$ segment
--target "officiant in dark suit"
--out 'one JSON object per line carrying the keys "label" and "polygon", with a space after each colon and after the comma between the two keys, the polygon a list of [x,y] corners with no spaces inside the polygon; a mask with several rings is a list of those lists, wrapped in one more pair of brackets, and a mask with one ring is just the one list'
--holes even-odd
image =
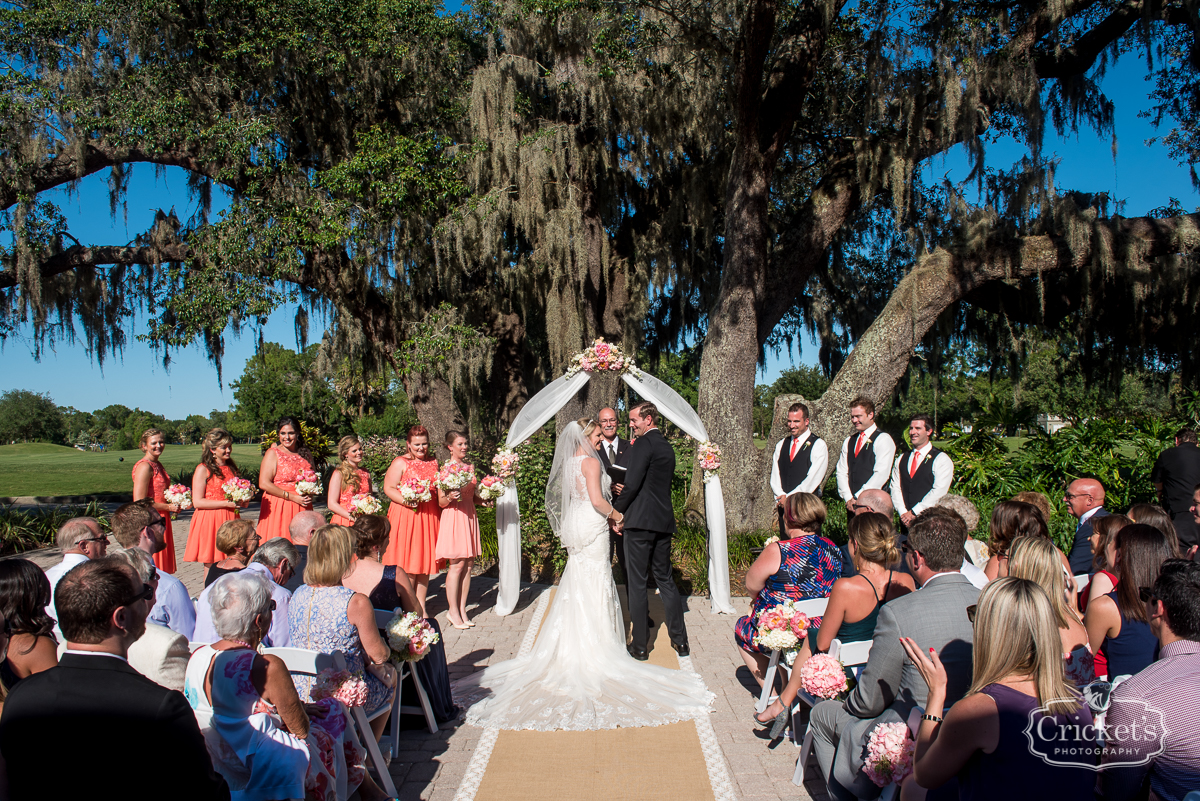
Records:
{"label": "officiant in dark suit", "polygon": [[[128,647],[143,634],[154,593],[128,566],[112,558],[87,561],[67,572],[55,589],[55,605],[67,647],[58,665],[24,679],[9,693],[0,722],[0,746],[6,765],[11,799],[77,799],[101,796],[104,775],[125,775],[130,784],[123,795],[178,799],[229,799],[229,787],[214,770],[193,711],[182,693],[161,687],[132,668],[127,662]],[[102,768],[107,747],[113,752],[141,753],[124,767],[109,765],[119,773]],[[61,745],[73,739],[88,746],[67,758]],[[63,769],[75,760],[77,769]]]}
{"label": "officiant in dark suit", "polygon": [[[610,468],[614,465],[624,466],[624,456],[630,445],[629,441],[618,436],[618,416],[613,408],[604,408],[598,413],[597,420],[602,436],[597,452],[605,470],[615,482],[614,495],[619,495],[621,482]],[[610,560],[614,550],[623,575],[627,576],[624,550],[621,537],[614,530],[610,529]]]}
{"label": "officiant in dark suit", "polygon": [[634,658],[643,661],[648,658],[647,645],[648,636],[647,613],[648,607],[647,576],[653,573],[665,611],[667,629],[674,649],[683,657],[690,654],[685,625],[682,601],[672,576],[671,547],[676,528],[671,498],[671,482],[675,468],[675,452],[657,427],[659,412],[652,403],[641,403],[630,410],[630,425],[637,438],[626,453],[625,464],[627,471],[623,490],[614,499],[614,507],[624,515],[622,534],[626,559],[628,599],[632,630],[632,641],[628,648]]}

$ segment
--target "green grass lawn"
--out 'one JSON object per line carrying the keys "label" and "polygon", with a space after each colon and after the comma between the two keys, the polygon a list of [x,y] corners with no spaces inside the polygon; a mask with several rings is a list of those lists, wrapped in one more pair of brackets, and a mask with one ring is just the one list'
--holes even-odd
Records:
{"label": "green grass lawn", "polygon": [[[98,493],[132,493],[132,466],[144,455],[139,450],[97,452],[84,452],[68,447],[42,443],[27,443],[0,446],[0,497],[33,495],[42,496],[86,495]],[[168,445],[160,459],[174,481],[182,471],[191,472],[199,462],[202,446]],[[234,444],[233,456],[239,467],[257,470],[261,458],[259,445]]]}

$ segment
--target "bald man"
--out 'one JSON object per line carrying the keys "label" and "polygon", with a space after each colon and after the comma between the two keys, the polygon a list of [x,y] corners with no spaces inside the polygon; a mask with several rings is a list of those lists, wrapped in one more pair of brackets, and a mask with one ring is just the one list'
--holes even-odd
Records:
{"label": "bald man", "polygon": [[1070,513],[1079,520],[1073,545],[1068,557],[1072,571],[1075,575],[1091,573],[1092,559],[1090,540],[1093,530],[1092,519],[1110,514],[1103,508],[1105,498],[1105,490],[1102,484],[1095,479],[1086,478],[1073,481],[1068,487],[1063,499]]}
{"label": "bald man", "polygon": [[853,509],[855,515],[867,512],[879,513],[891,518],[895,512],[892,500],[888,492],[880,489],[863,490],[856,499],[856,503]]}

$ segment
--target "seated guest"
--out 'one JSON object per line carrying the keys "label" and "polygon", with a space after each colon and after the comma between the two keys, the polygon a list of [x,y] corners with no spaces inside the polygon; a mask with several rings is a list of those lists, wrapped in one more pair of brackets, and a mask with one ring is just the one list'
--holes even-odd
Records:
{"label": "seated guest", "polygon": [[58,665],[22,681],[8,696],[0,722],[0,750],[6,763],[10,794],[12,799],[72,800],[98,796],[100,777],[95,770],[65,768],[61,751],[51,746],[70,732],[85,733],[105,743],[136,747],[142,744],[159,756],[136,760],[136,783],[150,795],[166,794],[173,799],[229,799],[229,789],[214,771],[192,710],[182,694],[163,688],[133,669],[127,662],[128,647],[145,631],[147,600],[153,592],[125,563],[107,558],[88,561],[73,568],[58,584],[54,601],[68,646]]}
{"label": "seated guest", "polygon": [[811,654],[814,643],[817,652],[826,653],[835,637],[844,643],[869,640],[873,638],[878,616],[884,603],[913,591],[916,587],[911,576],[893,570],[901,559],[898,538],[890,518],[874,513],[860,513],[851,518],[848,525],[849,551],[857,572],[853,577],[840,579],[833,584],[827,608],[819,627],[811,628],[799,650],[787,685],[779,697],[756,720],[763,725],[775,720],[770,733],[772,739],[781,736],[789,717],[788,713],[801,687],[800,668]]}
{"label": "seated guest", "polygon": [[[190,656],[189,641],[181,635],[163,626],[147,621],[145,631],[128,649],[128,661],[130,666],[162,687],[182,692],[187,665]],[[158,571],[150,556],[140,549],[116,549],[108,553],[110,557],[125,562],[135,571],[143,582],[156,590],[159,584]],[[153,607],[154,600],[153,595],[145,601],[148,610]]]}
{"label": "seated guest", "polygon": [[8,623],[8,649],[0,665],[0,683],[10,692],[19,682],[32,674],[42,672],[58,664],[57,642],[53,634],[54,620],[44,611],[50,606],[51,590],[47,575],[30,560],[16,558],[0,561],[0,613]]}
{"label": "seated guest", "polygon": [[[45,571],[51,587],[51,598],[58,581],[73,567],[89,559],[99,558],[105,555],[108,539],[101,529],[98,521],[91,517],[77,517],[69,520],[60,527],[56,536],[56,543],[63,556],[61,561]],[[58,621],[52,602],[46,608],[46,612],[53,620]],[[55,637],[62,641],[61,632],[55,624]]]}
{"label": "seated guest", "polygon": [[[340,651],[345,655],[348,669],[367,682],[369,693],[365,708],[368,716],[391,702],[396,683],[396,671],[389,661],[391,650],[377,629],[372,605],[367,596],[342,586],[341,582],[350,571],[356,558],[353,535],[348,527],[327,524],[316,531],[310,543],[304,584],[293,594],[289,608],[290,646],[329,653]],[[311,677],[296,676],[296,688],[303,699],[308,700],[313,681]],[[382,714],[371,722],[375,737],[380,737],[389,717]]]}
{"label": "seated guest", "polygon": [[788,538],[767,545],[748,571],[745,581],[747,588],[754,597],[750,614],[739,619],[735,627],[735,640],[746,664],[759,686],[763,684],[769,659],[768,653],[753,641],[757,631],[757,620],[762,611],[785,602],[828,597],[833,584],[842,574],[841,556],[836,545],[819,534],[826,517],[826,508],[819,497],[810,493],[794,493],[786,498],[784,505],[784,520]]}
{"label": "seated guest", "polygon": [[901,646],[900,636],[912,638],[924,649],[934,648],[939,652],[947,675],[946,700],[952,704],[966,693],[971,678],[973,630],[965,609],[978,602],[979,592],[959,571],[967,529],[960,516],[934,506],[918,515],[909,528],[908,541],[903,549],[912,574],[922,589],[884,604],[879,613],[869,659],[858,682],[845,701],[820,702],[812,711],[810,724],[814,751],[834,799],[875,798],[880,790],[862,771],[864,748],[876,723],[906,722],[913,707],[926,705],[927,686]]}
{"label": "seated guest", "polygon": [[[1200,724],[1197,720],[1194,699],[1200,697],[1200,563],[1179,559],[1165,561],[1151,588],[1143,588],[1141,595],[1148,605],[1150,626],[1160,645],[1158,660],[1114,689],[1106,718],[1108,737],[1103,761],[1142,762],[1133,766],[1107,767],[1100,774],[1104,799],[1111,801],[1141,797],[1149,773],[1150,797],[1168,801],[1181,801],[1191,791],[1200,789]],[[1169,735],[1164,740],[1138,738],[1136,732],[1148,708],[1163,714],[1162,723]]]}
{"label": "seated guest", "polygon": [[1098,518],[1093,521],[1090,543],[1093,556],[1092,577],[1082,596],[1083,600],[1082,607],[1085,612],[1088,603],[1095,598],[1110,593],[1116,586],[1118,579],[1115,569],[1115,535],[1122,528],[1134,522],[1123,515],[1113,514]]}
{"label": "seated guest", "polygon": [[1049,595],[1060,635],[1067,680],[1078,688],[1095,680],[1094,659],[1089,646],[1086,628],[1071,602],[1076,593],[1073,578],[1064,574],[1058,558],[1061,552],[1048,540],[1032,537],[1020,537],[1010,545],[1009,576],[1034,581]]}
{"label": "seated guest", "polygon": [[1050,500],[1045,494],[1033,491],[1023,491],[1013,496],[1010,500],[1027,503],[1032,505],[1042,513],[1043,520],[1049,525],[1051,522],[1053,512]]}
{"label": "seated guest", "polygon": [[1056,746],[1081,752],[1094,744],[1080,731],[1093,725],[1092,712],[1064,677],[1058,654],[1059,640],[1057,619],[1045,591],[1032,581],[1007,576],[989,583],[979,598],[975,620],[973,676],[970,691],[947,710],[949,694],[947,671],[938,652],[908,637],[901,637],[902,647],[928,689],[916,742],[914,772],[903,784],[903,799],[923,799],[923,788],[937,788],[957,777],[959,799],[1007,799],[1031,792],[1033,797],[1071,799],[1090,797],[1095,780],[1094,772],[1084,767],[1047,764],[1032,748],[1026,734],[1031,724],[1063,732]]}
{"label": "seated guest", "polygon": [[[361,766],[365,756],[347,726],[339,702],[327,699],[306,707],[300,700],[285,663],[278,657],[255,653],[273,622],[275,584],[260,572],[247,569],[220,577],[208,590],[211,617],[221,639],[196,651],[188,666],[185,694],[195,710],[211,721],[204,734],[218,771],[225,777],[237,798],[249,800],[318,797],[349,798],[356,790],[364,801],[380,800],[385,796]],[[285,539],[277,537],[265,545]]]}
{"label": "seated guest", "polygon": [[[351,530],[355,538],[356,560],[341,584],[368,597],[374,608],[380,610],[393,610],[400,607],[406,612],[417,612],[419,606],[414,587],[403,569],[395,565],[383,566],[380,560],[389,545],[391,523],[388,518],[376,515],[364,515],[357,518]],[[413,665],[422,686],[426,689],[434,716],[443,722],[456,718],[458,711],[454,704],[443,642],[439,639],[426,656]],[[440,628],[435,618],[426,618],[427,622],[440,634]]]}
{"label": "seated guest", "polygon": [[213,564],[205,575],[205,588],[222,576],[245,569],[258,547],[260,541],[260,537],[252,521],[237,518],[224,522],[216,531],[216,547],[221,553],[228,554],[226,558]]}
{"label": "seated guest", "polygon": [[[862,490],[862,492],[849,504],[848,511],[851,516],[868,513],[875,513],[882,514],[890,520],[894,518],[894,507],[889,493],[879,489]],[[855,573],[854,564],[849,552],[848,543],[838,547],[842,560],[842,577],[852,577]],[[902,563],[901,570],[907,570]]]}
{"label": "seated guest", "polygon": [[[113,536],[123,548],[137,548],[152,556],[165,548],[165,532],[166,520],[154,507],[153,500],[147,498],[123,505],[113,512],[111,523]],[[180,580],[169,573],[163,572],[158,574],[159,582],[149,620],[172,630],[190,640],[194,632],[195,620],[195,609],[188,590]]]}
{"label": "seated guest", "polygon": [[[298,558],[295,546],[284,537],[276,537],[265,543],[256,550],[246,572],[260,574],[269,579],[272,597],[276,604],[271,626],[263,640],[265,647],[288,647],[290,643],[288,612],[291,594],[285,587],[293,572],[292,565]],[[197,601],[197,622],[193,642],[206,643],[214,642],[220,638],[214,624],[209,600],[215,582],[203,590]]]}
{"label": "seated guest", "polygon": [[[1051,542],[1047,521],[1035,505],[1018,501],[1002,501],[994,507],[989,529],[989,548],[992,554],[984,570],[988,580],[1009,575],[1008,563],[1008,546],[1019,537],[1038,537]],[[1065,555],[1060,552],[1062,566],[1068,575],[1072,574],[1070,563]]]}
{"label": "seated guest", "polygon": [[1116,536],[1114,557],[1119,579],[1115,591],[1097,598],[1089,604],[1084,620],[1092,652],[1105,654],[1109,680],[1140,672],[1157,658],[1158,643],[1150,629],[1146,609],[1139,596],[1139,588],[1153,585],[1161,566],[1173,554],[1166,536],[1152,526],[1134,523],[1121,529]]}
{"label": "seated guest", "polygon": [[1160,530],[1167,538],[1174,555],[1180,555],[1178,535],[1173,521],[1170,514],[1160,506],[1148,503],[1139,503],[1131,506],[1125,515],[1133,522],[1152,526]]}
{"label": "seated guest", "polygon": [[307,561],[307,549],[313,533],[318,528],[326,524],[323,514],[311,510],[298,513],[289,524],[289,533],[298,554],[298,560],[293,566],[293,575],[284,586],[290,592],[294,593],[303,582],[303,576]]}

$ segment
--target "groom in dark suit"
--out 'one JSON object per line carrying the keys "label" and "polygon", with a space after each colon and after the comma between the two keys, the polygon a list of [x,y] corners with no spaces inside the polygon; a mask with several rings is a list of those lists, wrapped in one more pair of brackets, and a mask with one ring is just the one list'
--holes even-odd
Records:
{"label": "groom in dark suit", "polygon": [[632,627],[632,641],[628,648],[630,655],[641,661],[648,659],[647,577],[652,571],[665,609],[667,629],[674,649],[681,656],[690,655],[681,598],[672,577],[671,554],[672,538],[676,530],[670,490],[675,464],[674,452],[657,427],[658,411],[652,403],[641,403],[630,410],[630,424],[637,438],[626,453],[625,464],[627,471],[624,485],[613,506],[624,515],[622,530],[626,560],[628,601]]}

